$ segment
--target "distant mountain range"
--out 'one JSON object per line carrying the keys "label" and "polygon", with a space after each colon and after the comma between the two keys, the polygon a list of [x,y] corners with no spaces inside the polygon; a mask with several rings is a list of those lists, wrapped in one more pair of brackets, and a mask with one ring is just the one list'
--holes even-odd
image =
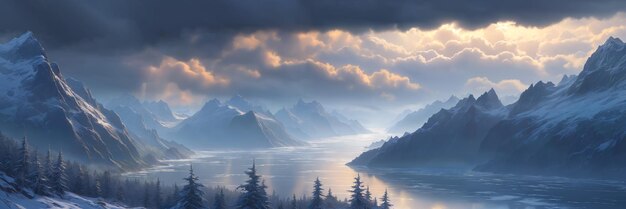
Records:
{"label": "distant mountain range", "polygon": [[282,108],[275,114],[277,119],[283,123],[289,133],[299,138],[308,139],[357,134],[370,133],[370,131],[363,127],[358,121],[349,119],[346,117],[336,112],[330,113],[317,101],[305,102],[301,99],[291,108]]}
{"label": "distant mountain range", "polygon": [[[256,112],[253,109],[259,110],[241,97],[236,96],[225,104],[216,99],[210,100],[196,113],[190,117],[184,120],[167,134],[170,138],[175,138],[182,143],[188,145],[198,148],[243,148],[266,147],[297,146],[306,144],[305,142],[295,139],[288,134],[282,124],[275,119],[268,111]],[[227,104],[238,105],[232,106]]]}
{"label": "distant mountain range", "polygon": [[430,117],[426,123],[414,133],[394,141],[387,142],[380,148],[365,152],[350,163],[354,165],[406,167],[414,166],[469,165],[481,171],[551,175],[584,176],[602,176],[623,178],[626,173],[626,98],[626,45],[619,39],[611,37],[593,53],[578,76],[566,76],[556,85],[550,82],[536,82],[521,94],[518,101],[503,108],[493,89],[474,100],[472,96],[462,99],[454,107],[442,110]]}
{"label": "distant mountain range", "polygon": [[390,133],[396,133],[413,132],[427,121],[429,117],[436,113],[440,110],[449,108],[454,106],[459,100],[456,96],[452,96],[445,101],[440,101],[438,100],[416,111],[411,112],[407,114],[400,120],[386,130]]}
{"label": "distant mountain range", "polygon": [[143,139],[139,139],[131,135],[122,121],[115,112],[105,108],[92,97],[90,90],[84,87],[79,81],[65,78],[62,74],[58,65],[49,61],[45,51],[32,33],[28,32],[0,46],[0,104],[0,130],[7,135],[18,138],[27,136],[34,147],[41,149],[51,149],[64,152],[70,159],[78,161],[125,169],[135,168],[149,164],[153,160],[164,157],[182,157],[184,151],[176,149],[181,147],[171,147],[167,145],[158,149],[147,150],[140,147]]}

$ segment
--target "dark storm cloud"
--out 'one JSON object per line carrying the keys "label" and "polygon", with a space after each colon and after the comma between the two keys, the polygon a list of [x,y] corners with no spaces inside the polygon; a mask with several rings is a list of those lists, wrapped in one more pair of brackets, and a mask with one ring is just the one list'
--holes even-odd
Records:
{"label": "dark storm cloud", "polygon": [[50,46],[54,47],[81,42],[100,43],[100,49],[141,46],[169,39],[176,39],[192,31],[217,32],[237,32],[264,29],[295,30],[323,30],[333,28],[339,28],[351,30],[382,29],[395,27],[406,28],[415,26],[424,28],[435,27],[444,22],[455,21],[469,28],[479,27],[500,20],[513,20],[526,25],[543,25],[561,20],[566,17],[609,16],[626,8],[626,1],[616,0],[600,0],[596,1],[582,0],[516,0],[512,1],[492,0],[470,1],[439,0],[435,1],[383,0],[211,0],[204,1],[196,0],[169,1],[165,0],[118,0],[94,1],[72,0],[3,0],[0,7],[0,30],[4,32],[21,32],[27,30],[33,31]]}

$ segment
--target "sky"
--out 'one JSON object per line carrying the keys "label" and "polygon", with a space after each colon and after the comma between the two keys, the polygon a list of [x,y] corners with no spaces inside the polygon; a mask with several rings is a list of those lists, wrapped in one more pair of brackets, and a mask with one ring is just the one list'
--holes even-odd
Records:
{"label": "sky", "polygon": [[531,84],[541,80],[558,82],[562,76],[580,73],[588,56],[610,36],[621,38],[626,37],[626,1],[609,0],[589,1],[585,0],[465,1],[440,0],[436,1],[315,0],[218,0],[206,1],[122,0],[100,1],[63,0],[55,1],[29,0],[2,0],[0,11],[0,41],[6,41],[26,31],[32,31],[47,50],[49,58],[60,65],[63,75],[83,81],[102,101],[128,92],[146,100],[164,100],[177,110],[188,111],[196,109],[210,98],[227,98],[237,94],[258,102],[274,110],[295,103],[298,99],[315,100],[369,124],[389,120],[405,109],[414,109],[436,100],[443,100],[452,95],[463,97],[469,94],[479,94],[493,87],[508,104]]}

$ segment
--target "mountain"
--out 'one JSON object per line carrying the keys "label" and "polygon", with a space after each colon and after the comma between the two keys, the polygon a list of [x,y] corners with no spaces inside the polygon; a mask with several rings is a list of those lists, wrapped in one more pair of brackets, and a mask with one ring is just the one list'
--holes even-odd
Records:
{"label": "mountain", "polygon": [[620,39],[611,37],[590,56],[579,76],[564,76],[561,82],[557,85],[539,82],[522,93],[518,102],[513,104],[510,116],[494,127],[484,140],[481,147],[482,151],[494,157],[483,165],[479,166],[477,170],[500,172],[510,172],[556,175],[623,177],[626,172],[626,134],[625,128],[626,123],[626,45]]}
{"label": "mountain", "polygon": [[244,112],[235,107],[223,103],[216,99],[207,102],[199,111],[176,126],[170,136],[178,140],[183,144],[195,147],[210,148],[224,147],[229,148],[247,148],[268,147],[295,146],[304,145],[305,143],[292,138],[285,130],[282,124],[274,119],[273,117],[252,111]]}
{"label": "mountain", "polygon": [[31,32],[27,32],[19,37],[13,39],[7,43],[0,45],[0,93],[0,131],[6,134],[17,138],[26,135],[35,146],[43,149],[49,147],[54,150],[63,151],[69,158],[79,161],[121,168],[133,168],[146,164],[142,161],[139,151],[119,117],[114,113],[96,102],[86,88],[79,88],[73,89],[61,73],[58,65],[49,61],[44,49]]}
{"label": "mountain", "polygon": [[[439,162],[444,161],[469,165],[480,171],[542,175],[558,175],[562,176],[624,178],[626,171],[626,103],[626,45],[618,38],[610,38],[593,53],[578,76],[564,76],[557,85],[551,82],[538,82],[528,87],[519,97],[518,101],[504,108],[496,101],[497,95],[490,93],[472,102],[471,98],[463,99],[454,107],[449,110],[443,110],[432,116],[426,124],[416,132],[395,142],[387,142],[381,148],[366,152],[353,161],[353,165],[384,166],[393,166],[420,165],[423,161]],[[470,103],[474,104],[468,108],[461,108]],[[446,130],[449,134],[443,134],[440,130]],[[458,111],[462,109],[474,111]],[[460,150],[461,146],[468,147]]]}
{"label": "mountain", "polygon": [[411,112],[407,114],[403,118],[387,129],[388,133],[395,133],[412,132],[425,123],[428,119],[428,118],[442,109],[446,109],[454,106],[459,100],[456,96],[452,96],[443,102],[438,100],[416,111]]}
{"label": "mountain", "polygon": [[[127,114],[119,114],[122,113],[138,114],[142,118],[144,126],[149,129],[153,129],[159,132],[165,131],[167,129],[166,125],[166,121],[162,121],[159,116],[150,110],[138,99],[134,96],[130,94],[124,94],[109,101],[106,106],[111,109],[118,113],[123,119]],[[169,107],[166,108],[169,109]]]}
{"label": "mountain", "polygon": [[455,106],[449,109],[443,109],[431,116],[425,124],[415,132],[385,143],[380,148],[371,150],[364,153],[350,163],[354,165],[385,166],[444,165],[471,164],[478,161],[478,151],[482,140],[490,129],[494,125],[506,116],[507,110],[500,102],[495,91],[492,89],[476,99],[471,95],[457,102]]}
{"label": "mountain", "polygon": [[347,135],[369,133],[358,121],[348,119],[343,116],[337,116],[337,114],[332,114],[326,111],[324,107],[317,101],[305,102],[300,99],[294,106],[288,109],[284,108],[280,109],[275,115],[278,120],[283,123],[289,133],[300,138],[306,139],[327,137]]}
{"label": "mountain", "polygon": [[[159,116],[147,108],[145,104],[155,104],[160,106],[159,110],[166,110],[161,113],[167,113],[169,106],[162,101],[158,102],[146,102],[142,103],[135,97],[131,95],[124,95],[111,101],[107,106],[117,113],[128,130],[130,135],[140,144],[139,149],[146,155],[150,154],[154,158],[163,159],[175,159],[186,158],[193,154],[191,150],[175,142],[164,139],[160,136],[159,131],[164,132],[167,128],[161,123],[165,123],[158,120]],[[173,115],[170,111],[167,115]]]}
{"label": "mountain", "polygon": [[263,114],[269,116],[273,115],[266,109],[266,108],[260,105],[255,104],[249,101],[240,95],[235,95],[225,102],[225,104],[236,108],[244,112],[252,111]]}
{"label": "mountain", "polygon": [[142,103],[143,107],[153,114],[157,120],[165,122],[174,122],[178,121],[178,119],[174,114],[167,103],[161,100],[157,101],[145,101]]}

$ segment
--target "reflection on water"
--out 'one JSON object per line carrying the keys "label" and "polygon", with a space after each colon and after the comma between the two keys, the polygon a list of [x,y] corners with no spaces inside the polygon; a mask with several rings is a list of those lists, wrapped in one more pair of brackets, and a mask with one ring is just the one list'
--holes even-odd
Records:
{"label": "reflection on water", "polygon": [[388,189],[396,209],[411,209],[426,208],[430,209],[509,208],[626,208],[626,183],[613,181],[575,180],[563,178],[554,178],[488,174],[459,170],[445,170],[369,169],[348,167],[344,165],[363,151],[363,147],[373,141],[385,137],[378,135],[360,135],[325,139],[314,142],[311,147],[281,148],[247,151],[200,151],[197,157],[186,160],[167,161],[167,165],[127,174],[129,176],[146,177],[152,179],[160,178],[165,183],[183,183],[182,179],[187,173],[188,164],[192,163],[203,184],[210,186],[220,185],[234,189],[246,179],[244,172],[251,164],[252,159],[256,160],[259,173],[263,175],[270,192],[274,191],[282,196],[299,195],[310,195],[314,178],[320,177],[325,189],[332,188],[333,192],[341,198],[347,198],[349,189],[355,176],[360,173],[362,178],[376,197],[380,197],[386,188]]}

